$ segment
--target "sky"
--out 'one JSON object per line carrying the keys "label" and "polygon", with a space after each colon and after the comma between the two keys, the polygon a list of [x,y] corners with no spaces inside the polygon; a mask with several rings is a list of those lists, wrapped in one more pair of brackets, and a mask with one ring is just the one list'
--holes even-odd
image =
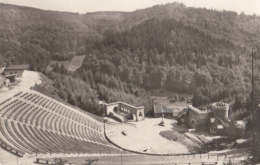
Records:
{"label": "sky", "polygon": [[179,2],[183,3],[188,7],[198,7],[212,9],[234,11],[239,14],[242,12],[249,15],[256,14],[260,16],[260,0],[0,0],[0,3],[14,4],[22,6],[26,6],[43,9],[45,10],[64,11],[80,13],[92,12],[99,11],[132,11],[149,7],[159,4],[164,4],[174,2]]}

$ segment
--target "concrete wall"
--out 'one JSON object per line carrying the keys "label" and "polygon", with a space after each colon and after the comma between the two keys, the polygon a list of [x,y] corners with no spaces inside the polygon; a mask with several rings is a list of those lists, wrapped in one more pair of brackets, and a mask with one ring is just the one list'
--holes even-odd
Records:
{"label": "concrete wall", "polygon": [[[125,119],[119,119],[123,122],[125,122],[129,119],[132,119],[138,121],[144,120],[145,116],[144,112],[144,108],[143,106],[139,107],[136,107],[126,103],[122,102],[114,102],[116,103],[105,104],[105,115],[108,116],[109,116],[109,113],[111,117],[111,113],[113,114],[117,113],[115,111],[115,106],[118,112],[116,115],[113,116],[122,116],[119,118],[123,118],[122,117]],[[125,115],[120,115],[120,113],[123,114]]]}
{"label": "concrete wall", "polygon": [[120,109],[120,105],[117,103],[112,104],[114,103],[110,104],[105,104],[105,115],[108,116],[110,112],[111,113],[114,113],[114,108],[117,107],[118,111]]}
{"label": "concrete wall", "polygon": [[10,75],[17,74],[17,77],[22,77],[22,75],[24,71],[25,70],[5,70],[4,73],[5,76]]}
{"label": "concrete wall", "polygon": [[212,112],[210,111],[204,110],[206,111],[202,111],[192,106],[188,106],[189,111],[188,114],[188,126],[194,128],[194,127],[199,125],[200,126],[206,126],[209,122],[210,117],[212,116]]}
{"label": "concrete wall", "polygon": [[136,112],[137,116],[137,121],[139,121],[144,120],[145,116],[144,118],[144,109],[141,109],[137,110],[137,114]]}
{"label": "concrete wall", "polygon": [[129,121],[123,116],[121,116],[115,113],[111,113],[111,112],[107,115],[110,117],[118,121],[123,122],[123,123]]}
{"label": "concrete wall", "polygon": [[228,119],[229,105],[225,103],[213,103],[212,105],[214,116],[217,117],[221,118],[223,121],[227,121]]}

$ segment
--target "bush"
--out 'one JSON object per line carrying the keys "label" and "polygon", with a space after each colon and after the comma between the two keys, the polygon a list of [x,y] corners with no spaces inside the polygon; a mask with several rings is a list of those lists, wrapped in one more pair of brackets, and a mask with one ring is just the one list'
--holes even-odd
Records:
{"label": "bush", "polygon": [[246,123],[242,121],[240,121],[244,123],[243,124],[239,124],[239,122],[237,121],[233,121],[227,124],[229,124],[229,125],[226,130],[226,134],[231,137],[238,138],[242,137],[245,133],[246,125]]}

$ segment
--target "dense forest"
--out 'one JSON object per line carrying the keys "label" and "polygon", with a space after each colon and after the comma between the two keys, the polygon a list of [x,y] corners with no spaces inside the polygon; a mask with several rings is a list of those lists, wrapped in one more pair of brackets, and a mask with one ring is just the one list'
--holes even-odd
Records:
{"label": "dense forest", "polygon": [[[99,12],[82,14],[50,11],[4,4],[0,4],[0,66],[15,64],[29,63],[32,70],[41,71],[53,80],[53,85],[57,90],[59,96],[70,103],[93,113],[99,114],[98,100],[109,102],[120,100],[136,105],[145,105],[147,113],[152,108],[152,102],[149,93],[156,89],[168,91],[175,93],[184,93],[193,95],[192,102],[194,106],[203,108],[215,101],[225,101],[231,103],[233,110],[239,114],[233,117],[242,118],[248,114],[251,88],[251,48],[253,48],[255,71],[255,87],[259,89],[260,75],[260,57],[259,53],[260,47],[260,17],[255,15],[248,16],[243,13],[237,13],[229,11],[221,11],[198,8],[191,8],[179,3],[173,3],[164,5],[158,5],[153,7],[132,12]],[[82,67],[74,72],[67,71],[64,66],[50,65],[51,60],[61,61],[70,60],[75,56],[86,54]]]}

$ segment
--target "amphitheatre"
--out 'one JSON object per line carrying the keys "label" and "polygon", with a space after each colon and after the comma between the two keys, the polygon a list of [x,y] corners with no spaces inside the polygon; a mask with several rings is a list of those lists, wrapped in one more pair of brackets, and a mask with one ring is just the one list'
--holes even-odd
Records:
{"label": "amphitheatre", "polygon": [[[67,160],[66,164],[83,164],[86,160],[97,159],[93,164],[123,164],[141,164],[167,164],[171,163],[180,164],[194,164],[220,164],[228,157],[232,157],[238,152],[233,150],[213,152],[212,151],[202,152],[202,146],[204,143],[218,137],[207,134],[195,135],[187,129],[178,125],[176,120],[172,119],[164,119],[164,126],[160,126],[161,118],[146,118],[137,122],[134,120],[130,120],[126,123],[119,122],[107,117],[102,118],[74,108],[59,102],[30,88],[36,84],[41,84],[42,80],[40,76],[37,72],[29,71],[25,71],[18,85],[9,90],[2,90],[0,96],[0,124],[0,142],[1,146],[0,153],[0,161],[3,165],[7,164],[10,165],[14,164],[28,165],[40,163],[47,164],[53,163],[55,159]],[[169,139],[171,133],[176,135],[176,139]],[[240,154],[247,153],[247,150],[240,150]]]}

